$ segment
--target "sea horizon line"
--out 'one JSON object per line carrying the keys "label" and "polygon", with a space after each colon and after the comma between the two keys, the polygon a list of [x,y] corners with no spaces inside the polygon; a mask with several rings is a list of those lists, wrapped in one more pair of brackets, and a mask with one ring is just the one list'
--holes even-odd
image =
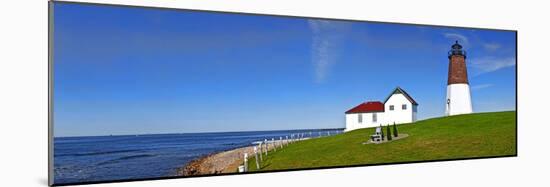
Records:
{"label": "sea horizon line", "polygon": [[255,130],[233,131],[217,131],[195,132],[186,132],[180,133],[176,132],[172,133],[156,133],[134,134],[118,134],[96,135],[90,135],[60,136],[54,136],[54,138],[68,138],[89,137],[102,137],[123,136],[141,136],[162,135],[166,135],[187,134],[202,134],[229,133],[250,132],[262,132],[283,131],[295,131],[316,130],[316,131],[323,130],[342,130],[346,128],[344,127],[340,127],[338,128],[330,128],[308,129],[289,129],[267,130]]}

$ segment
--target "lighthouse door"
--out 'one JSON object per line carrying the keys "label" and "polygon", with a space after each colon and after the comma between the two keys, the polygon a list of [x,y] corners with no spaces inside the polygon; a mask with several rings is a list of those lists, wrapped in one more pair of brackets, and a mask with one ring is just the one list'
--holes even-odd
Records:
{"label": "lighthouse door", "polygon": [[447,99],[447,111],[446,109],[448,115],[450,112],[450,99]]}

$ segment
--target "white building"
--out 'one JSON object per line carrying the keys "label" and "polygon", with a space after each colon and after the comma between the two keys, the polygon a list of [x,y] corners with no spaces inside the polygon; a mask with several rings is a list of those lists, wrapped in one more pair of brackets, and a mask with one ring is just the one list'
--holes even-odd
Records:
{"label": "white building", "polygon": [[372,101],[363,103],[345,112],[346,122],[346,127],[345,131],[349,131],[357,129],[391,124],[410,123],[416,121],[417,109],[418,103],[408,94],[401,88],[397,87],[386,99],[383,103],[379,101]]}

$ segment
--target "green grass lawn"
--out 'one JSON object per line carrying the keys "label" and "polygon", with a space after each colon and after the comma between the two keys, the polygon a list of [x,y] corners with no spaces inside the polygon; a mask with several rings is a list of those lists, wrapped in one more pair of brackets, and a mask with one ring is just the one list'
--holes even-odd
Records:
{"label": "green grass lawn", "polygon": [[[516,155],[516,111],[506,112],[481,113],[429,119],[408,124],[398,125],[398,132],[409,134],[407,138],[381,144],[371,144],[363,145],[362,143],[368,141],[369,136],[374,133],[374,128],[360,129],[333,136],[302,141],[294,143],[281,150],[270,152],[267,158],[265,157],[260,170],[278,170],[355,165],[388,163],[418,161],[465,158]],[[255,160],[251,159],[248,166],[251,171],[256,171]]]}

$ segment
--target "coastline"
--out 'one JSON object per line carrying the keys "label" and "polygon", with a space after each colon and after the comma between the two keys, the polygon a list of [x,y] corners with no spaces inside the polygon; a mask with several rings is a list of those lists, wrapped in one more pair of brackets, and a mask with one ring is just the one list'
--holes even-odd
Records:
{"label": "coastline", "polygon": [[[162,177],[193,176],[221,173],[236,173],[243,163],[244,153],[248,154],[250,159],[254,161],[254,148],[262,141],[264,155],[262,155],[265,162],[265,145],[269,146],[270,150],[269,157],[273,151],[273,144],[277,145],[282,141],[297,141],[298,134],[328,134],[320,130],[312,130],[312,132],[291,130],[279,130],[275,131],[245,132],[210,133],[165,134],[110,136],[90,136],[63,138],[57,138],[54,145],[59,148],[55,161],[59,164],[54,167],[55,183],[75,183],[87,181],[106,181],[145,177],[149,178]],[[178,148],[162,149],[149,149],[162,144],[174,144],[178,144]],[[113,173],[122,173],[126,176],[111,174]],[[103,144],[94,144],[99,141]],[[277,151],[282,150],[277,146]],[[163,155],[161,159],[157,156]],[[79,164],[84,162],[88,164]]]}
{"label": "coastline", "polygon": [[[248,146],[215,153],[214,153],[200,157],[191,161],[182,167],[178,168],[176,172],[176,176],[193,176],[213,174],[228,173],[238,173],[238,167],[243,164],[244,160],[244,154],[247,153],[250,158],[254,157],[254,149],[255,145]],[[285,142],[288,140],[276,140],[274,141],[268,141],[267,152],[272,152],[274,144],[277,148],[276,150],[280,149],[280,143],[284,144],[283,148],[287,146],[289,142]],[[301,140],[309,139],[310,138],[305,138]]]}
{"label": "coastline", "polygon": [[188,163],[184,166],[177,169],[177,176],[192,176],[212,174],[228,173],[232,173],[237,172],[238,166],[242,164],[243,158],[244,153],[253,154],[253,146],[249,146],[247,147],[243,147],[211,154],[204,156],[198,158]]}

